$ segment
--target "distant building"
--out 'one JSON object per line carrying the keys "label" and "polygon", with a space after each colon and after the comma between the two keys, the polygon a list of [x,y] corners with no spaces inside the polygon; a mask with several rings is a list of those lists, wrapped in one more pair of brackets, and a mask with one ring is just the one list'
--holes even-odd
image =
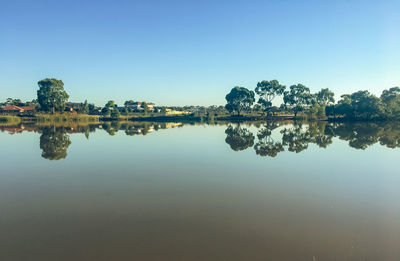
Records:
{"label": "distant building", "polygon": [[32,107],[18,106],[12,105],[9,105],[5,106],[0,109],[2,113],[32,113],[36,110],[34,109],[36,108]]}
{"label": "distant building", "polygon": [[[135,102],[126,106],[127,108],[132,110],[135,111],[142,111],[145,109],[143,108],[142,107],[143,102]],[[154,109],[154,105],[156,104],[152,103],[146,103],[149,111],[153,111]]]}
{"label": "distant building", "polygon": [[81,108],[81,103],[72,102],[69,102],[65,103],[65,111],[73,112],[74,111],[79,112],[79,111]]}

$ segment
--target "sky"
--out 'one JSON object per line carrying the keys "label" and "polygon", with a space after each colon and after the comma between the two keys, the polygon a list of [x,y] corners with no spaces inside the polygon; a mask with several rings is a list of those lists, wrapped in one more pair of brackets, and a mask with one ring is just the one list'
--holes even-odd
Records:
{"label": "sky", "polygon": [[254,90],[258,81],[276,79],[288,87],[293,84],[302,83],[315,92],[323,88],[329,88],[335,92],[337,100],[341,94],[367,89],[378,96],[383,90],[400,84],[400,1],[336,0],[303,1],[289,0],[253,1],[235,0],[168,1],[152,0],[141,1],[111,0],[89,1],[85,0],[0,0],[0,101],[9,97],[30,100],[36,98],[37,82],[45,78],[57,78],[63,80],[65,89],[70,94],[70,101],[78,102],[86,100],[103,106],[110,99],[122,105],[125,100],[151,101],[159,105],[225,105],[225,96],[233,86],[242,86]]}

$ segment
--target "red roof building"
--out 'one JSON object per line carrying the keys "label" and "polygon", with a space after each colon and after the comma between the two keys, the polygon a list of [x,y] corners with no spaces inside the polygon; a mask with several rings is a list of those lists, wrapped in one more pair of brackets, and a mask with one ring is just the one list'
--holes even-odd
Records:
{"label": "red roof building", "polygon": [[13,105],[8,105],[1,108],[2,113],[3,112],[14,113],[33,112],[35,109],[32,107],[21,107]]}

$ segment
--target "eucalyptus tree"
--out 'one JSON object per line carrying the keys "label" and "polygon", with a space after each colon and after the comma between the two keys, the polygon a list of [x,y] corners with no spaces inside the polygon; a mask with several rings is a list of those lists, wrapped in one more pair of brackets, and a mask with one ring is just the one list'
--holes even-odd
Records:
{"label": "eucalyptus tree", "polygon": [[364,91],[360,91],[353,93],[350,97],[351,101],[351,105],[354,113],[355,118],[368,119],[372,119],[381,117],[383,112],[383,107],[380,99],[366,90]]}
{"label": "eucalyptus tree", "polygon": [[351,95],[347,94],[343,94],[342,96],[341,94],[341,98],[332,110],[332,114],[334,115],[339,114],[337,115],[342,115],[345,117],[349,118],[353,118],[354,116],[354,111],[352,105]]}
{"label": "eucalyptus tree", "polygon": [[42,110],[46,111],[50,111],[54,114],[55,111],[61,112],[65,110],[65,105],[68,100],[69,96],[64,89],[64,83],[60,80],[53,78],[47,78],[38,82],[39,88],[37,92],[38,102]]}
{"label": "eucalyptus tree", "polygon": [[324,105],[325,106],[329,104],[331,104],[335,102],[334,95],[334,93],[330,90],[328,88],[324,88],[322,89],[316,93],[316,100],[320,105]]}
{"label": "eucalyptus tree", "polygon": [[258,82],[255,91],[260,97],[258,101],[258,104],[260,104],[263,111],[269,114],[270,114],[272,107],[272,102],[276,96],[278,96],[283,95],[283,94],[285,90],[286,86],[282,85],[276,80],[267,81],[263,80],[265,81]]}
{"label": "eucalyptus tree", "polygon": [[235,110],[240,116],[240,112],[244,110],[249,109],[253,104],[255,100],[255,96],[254,92],[247,89],[248,88],[236,86],[227,94],[225,98],[227,102],[227,103],[225,107],[231,114]]}
{"label": "eucalyptus tree", "polygon": [[388,90],[384,90],[382,93],[380,98],[383,104],[384,108],[385,115],[389,118],[400,118],[400,88],[398,87],[393,87]]}
{"label": "eucalyptus tree", "polygon": [[284,92],[284,96],[283,98],[286,108],[293,111],[296,118],[299,112],[303,111],[311,104],[312,100],[312,96],[309,88],[302,84],[296,84],[298,85],[294,85],[290,86],[290,90]]}

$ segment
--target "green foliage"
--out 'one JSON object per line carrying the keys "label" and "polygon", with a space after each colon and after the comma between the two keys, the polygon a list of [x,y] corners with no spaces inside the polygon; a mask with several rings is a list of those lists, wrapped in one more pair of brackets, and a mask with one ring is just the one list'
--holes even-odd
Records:
{"label": "green foliage", "polygon": [[89,105],[86,99],[85,102],[81,104],[80,108],[80,112],[84,114],[89,114],[90,110]]}
{"label": "green foliage", "polygon": [[116,119],[116,120],[120,117],[120,113],[118,109],[114,109],[112,110],[110,115],[112,119]]}
{"label": "green foliage", "polygon": [[111,100],[107,102],[104,107],[107,108],[116,108],[117,106],[113,100]]}
{"label": "green foliage", "polygon": [[140,106],[141,106],[141,109],[142,107],[145,111],[149,109],[147,108],[149,108],[147,103],[146,102],[142,102]]}
{"label": "green foliage", "polygon": [[64,89],[64,83],[60,80],[52,78],[47,78],[38,82],[39,88],[37,92],[38,100],[41,110],[50,112],[54,113],[55,111],[59,112],[63,112],[65,109],[65,104],[68,100],[69,96]]}
{"label": "green foliage", "polygon": [[264,112],[270,113],[271,108],[272,106],[272,102],[275,97],[283,94],[285,90],[286,86],[280,84],[277,80],[267,81],[263,80],[265,81],[258,82],[255,91],[260,97],[258,101],[258,104],[260,104]]}
{"label": "green foliage", "polygon": [[381,99],[372,94],[367,91],[359,91],[350,95],[346,94],[341,96],[341,99],[335,107],[334,112],[336,114],[342,115],[347,118],[352,119],[370,120],[375,119],[382,119],[384,116],[384,107],[382,103]]}
{"label": "green foliage", "polygon": [[398,87],[393,87],[388,90],[384,90],[382,93],[381,97],[380,97],[383,104],[383,108],[385,115],[387,118],[391,118],[400,119],[400,88]]}
{"label": "green foliage", "polygon": [[255,100],[255,96],[254,92],[249,90],[244,87],[240,87],[236,86],[231,90],[229,94],[227,94],[225,98],[227,102],[227,104],[225,108],[230,112],[236,111],[239,115],[242,110],[249,109],[252,104],[253,104]]}
{"label": "green foliage", "polygon": [[316,98],[316,102],[321,105],[327,105],[335,102],[334,95],[334,93],[327,88],[323,89],[321,89],[318,93],[317,92],[315,96]]}
{"label": "green foliage", "polygon": [[306,109],[311,104],[312,100],[312,96],[309,88],[301,84],[296,84],[298,85],[294,85],[290,86],[290,90],[284,92],[284,103],[286,107],[294,112],[295,116],[296,118],[299,111],[300,112]]}
{"label": "green foliage", "polygon": [[312,104],[308,111],[308,117],[311,119],[321,119],[325,117],[326,116],[325,111],[325,105],[323,104],[315,103],[313,104]]}
{"label": "green foliage", "polygon": [[132,100],[127,100],[129,101],[125,101],[124,106],[127,106],[132,105],[136,102]]}

